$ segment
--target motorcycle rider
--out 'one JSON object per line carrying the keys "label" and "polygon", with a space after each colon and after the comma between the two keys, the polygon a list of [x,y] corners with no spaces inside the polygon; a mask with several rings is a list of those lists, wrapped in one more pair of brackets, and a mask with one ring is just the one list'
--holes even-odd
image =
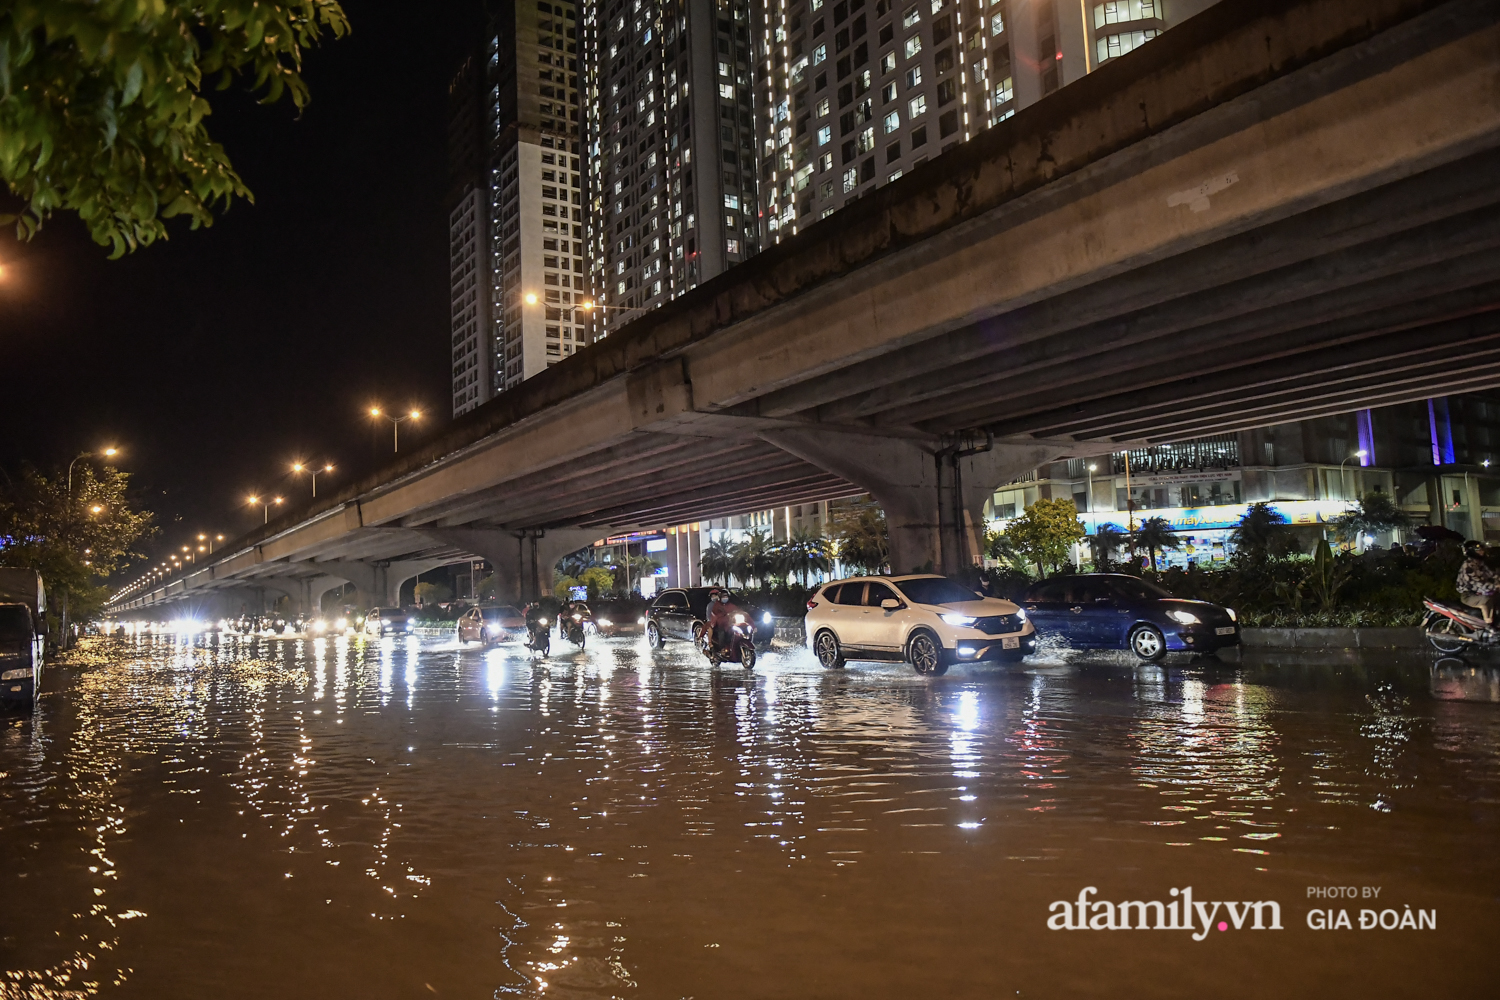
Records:
{"label": "motorcycle rider", "polygon": [[1491,561],[1482,542],[1470,540],[1464,543],[1465,559],[1457,575],[1456,588],[1464,605],[1479,609],[1487,625],[1492,624],[1496,603],[1500,601],[1500,573]]}
{"label": "motorcycle rider", "polygon": [[534,646],[536,636],[549,630],[545,620],[543,607],[540,601],[534,601],[527,604],[522,612],[528,631],[528,645]]}
{"label": "motorcycle rider", "polygon": [[721,588],[714,588],[710,593],[710,601],[706,623],[710,631],[711,641],[716,649],[724,649],[730,646],[730,629],[733,624],[735,614],[740,610],[731,602],[729,593]]}

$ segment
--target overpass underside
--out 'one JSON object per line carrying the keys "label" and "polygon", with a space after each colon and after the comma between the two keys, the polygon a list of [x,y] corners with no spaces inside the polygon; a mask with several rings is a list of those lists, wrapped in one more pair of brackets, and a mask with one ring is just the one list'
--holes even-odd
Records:
{"label": "overpass underside", "polygon": [[936,160],[470,414],[423,453],[305,514],[288,514],[204,573],[205,588],[272,573],[315,578],[354,561],[410,566],[456,554],[497,560],[509,594],[542,587],[551,552],[627,526],[684,522],[868,490],[890,519],[894,568],[958,568],[974,557],[980,506],[991,490],[1041,463],[1500,385],[1500,5],[1482,0],[1286,0],[1255,5],[1221,4]]}

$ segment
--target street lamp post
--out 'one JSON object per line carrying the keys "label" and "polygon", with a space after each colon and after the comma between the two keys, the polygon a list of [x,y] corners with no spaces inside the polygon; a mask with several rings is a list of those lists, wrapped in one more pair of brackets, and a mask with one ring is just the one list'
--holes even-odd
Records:
{"label": "street lamp post", "polygon": [[[69,645],[68,624],[69,592],[67,588],[62,589],[62,604],[60,612],[60,637],[62,649],[66,651]],[[72,509],[72,475],[74,466],[81,458],[93,456],[93,452],[83,452],[78,455],[70,462],[67,472],[67,509],[70,520]],[[102,449],[101,453],[107,457],[114,457],[119,450],[112,446]]]}
{"label": "street lamp post", "polygon": [[247,498],[247,504],[253,506],[258,504],[263,506],[263,523],[268,525],[269,519],[269,507],[272,505],[279,505],[284,502],[284,498],[278,496],[268,500],[253,495]]}
{"label": "street lamp post", "polygon": [[1368,453],[1366,449],[1360,449],[1345,458],[1340,464],[1340,485],[1341,493],[1345,495],[1340,498],[1346,500],[1348,499],[1344,474],[1344,469],[1345,465],[1350,458],[1358,458],[1363,460]]}
{"label": "street lamp post", "polygon": [[410,419],[420,419],[422,415],[419,410],[414,409],[408,413],[398,416],[383,412],[379,407],[372,407],[369,412],[370,416],[377,418],[382,417],[393,422],[393,453],[399,453],[399,422]]}
{"label": "street lamp post", "polygon": [[311,476],[312,497],[316,499],[316,476],[321,472],[329,472],[333,471],[334,467],[331,463],[325,463],[321,469],[301,463],[295,463],[292,467],[292,472],[297,473],[307,472]]}

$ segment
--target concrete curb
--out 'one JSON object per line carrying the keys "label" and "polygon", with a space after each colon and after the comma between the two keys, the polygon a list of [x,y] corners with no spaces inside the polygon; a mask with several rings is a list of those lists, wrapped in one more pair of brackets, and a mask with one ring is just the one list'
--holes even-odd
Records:
{"label": "concrete curb", "polygon": [[1317,628],[1243,628],[1241,635],[1243,646],[1253,648],[1326,648],[1361,649],[1422,648],[1426,646],[1425,636],[1421,627]]}

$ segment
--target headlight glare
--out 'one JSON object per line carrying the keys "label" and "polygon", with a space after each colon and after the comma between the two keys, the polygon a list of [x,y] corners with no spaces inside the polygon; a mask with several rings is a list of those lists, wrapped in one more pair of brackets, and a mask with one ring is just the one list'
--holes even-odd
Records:
{"label": "headlight glare", "polygon": [[1172,610],[1167,612],[1168,617],[1181,624],[1186,625],[1198,624],[1200,620],[1197,616],[1189,612],[1178,610]]}

